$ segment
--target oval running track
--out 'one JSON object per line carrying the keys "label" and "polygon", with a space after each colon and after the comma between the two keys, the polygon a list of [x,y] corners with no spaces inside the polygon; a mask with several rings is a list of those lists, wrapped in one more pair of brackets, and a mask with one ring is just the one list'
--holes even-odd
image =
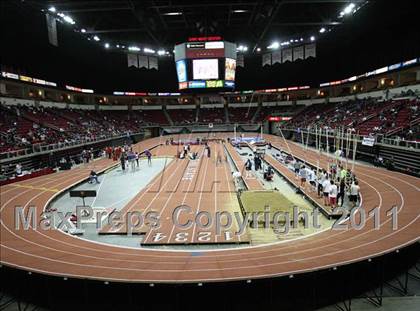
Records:
{"label": "oval running track", "polygon": [[[102,159],[91,164],[74,169],[36,178],[22,182],[17,186],[13,184],[1,187],[1,264],[21,269],[55,276],[126,282],[173,283],[228,281],[235,280],[281,276],[308,272],[352,263],[383,255],[414,243],[420,239],[420,205],[418,200],[420,179],[402,174],[359,164],[355,164],[355,172],[360,182],[364,208],[369,211],[376,207],[380,207],[380,228],[375,230],[372,216],[368,217],[365,226],[360,230],[328,230],[306,238],[262,246],[210,251],[173,251],[127,248],[91,242],[56,230],[43,231],[40,229],[16,230],[14,226],[14,206],[22,206],[26,209],[30,206],[36,206],[38,214],[58,194],[75,184],[85,179],[92,167],[99,171],[109,168],[116,163],[106,159]],[[298,145],[286,142],[279,137],[270,135],[263,136],[274,144],[311,163],[318,163],[322,167],[327,167],[329,158],[310,150],[304,150]],[[140,151],[161,143],[163,138],[152,138],[137,144],[135,148]],[[398,206],[398,227],[393,230],[391,218],[386,214],[394,205]],[[216,135],[222,137],[232,136],[231,132]],[[154,153],[161,156],[159,146]]]}

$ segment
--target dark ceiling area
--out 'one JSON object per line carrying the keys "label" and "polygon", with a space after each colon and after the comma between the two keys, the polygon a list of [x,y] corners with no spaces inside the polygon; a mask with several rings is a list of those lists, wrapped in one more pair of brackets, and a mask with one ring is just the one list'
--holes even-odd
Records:
{"label": "dark ceiling area", "polygon": [[[95,34],[101,36],[105,40],[127,44],[134,44],[147,45],[157,48],[161,47],[171,49],[177,43],[184,42],[189,36],[204,36],[217,34],[230,41],[239,42],[253,46],[257,45],[268,46],[271,39],[290,39],[294,37],[298,37],[314,35],[322,27],[341,25],[345,20],[337,18],[339,13],[350,1],[336,0],[317,0],[261,1],[251,0],[223,1],[218,0],[208,1],[170,1],[166,0],[118,1],[35,1],[25,0],[26,4],[40,10],[53,7],[58,11],[69,15],[86,30],[86,35]],[[356,0],[352,2],[358,5],[365,4],[366,0]]]}
{"label": "dark ceiling area", "polygon": [[[218,35],[225,40],[248,46],[250,50],[245,55],[245,67],[237,70],[237,89],[253,89],[302,85],[316,86],[320,83],[345,78],[397,62],[420,56],[420,36],[418,28],[418,17],[412,1],[345,1],[339,0],[251,1],[176,1],[158,0],[132,1],[71,1],[67,0],[47,1],[30,0],[20,1],[0,1],[1,49],[1,63],[3,70],[23,73],[63,84],[92,88],[97,92],[111,93],[115,91],[177,91],[177,83],[173,56],[159,57],[159,71],[127,68],[126,51],[104,48],[104,43],[145,46],[172,51],[174,44],[186,41],[188,37]],[[271,42],[303,37],[308,38],[316,35],[317,58],[266,67],[261,66],[261,55]],[[51,6],[73,18],[76,25],[58,24],[58,48],[48,43],[45,13]],[[338,18],[339,12],[351,2],[363,7],[352,16]],[[101,42],[86,39],[95,35],[101,38]],[[318,33],[321,27],[331,30],[323,34]],[[259,54],[256,50],[257,46],[263,49]],[[81,28],[86,29],[84,33],[79,32]]]}

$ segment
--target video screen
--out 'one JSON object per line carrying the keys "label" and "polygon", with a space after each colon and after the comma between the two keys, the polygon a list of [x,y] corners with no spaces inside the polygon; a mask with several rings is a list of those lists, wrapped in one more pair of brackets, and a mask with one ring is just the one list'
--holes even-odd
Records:
{"label": "video screen", "polygon": [[176,67],[178,79],[178,82],[183,82],[187,81],[187,71],[186,64],[185,60],[180,60],[176,62]]}
{"label": "video screen", "polygon": [[194,59],[193,62],[193,79],[196,80],[201,80],[218,79],[219,77],[218,59]]}
{"label": "video screen", "polygon": [[225,63],[225,80],[234,81],[235,79],[236,63],[236,59],[226,58]]}

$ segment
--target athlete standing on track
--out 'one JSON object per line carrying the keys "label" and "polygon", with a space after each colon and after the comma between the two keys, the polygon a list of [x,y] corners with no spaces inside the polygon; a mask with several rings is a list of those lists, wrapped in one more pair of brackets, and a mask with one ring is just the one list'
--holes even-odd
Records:
{"label": "athlete standing on track", "polygon": [[322,184],[323,189],[324,203],[325,206],[329,206],[329,196],[330,188],[331,184],[327,174]]}
{"label": "athlete standing on track", "polygon": [[338,179],[339,185],[339,189],[337,197],[337,204],[338,206],[338,201],[341,197],[341,202],[340,206],[342,207],[344,202],[345,192],[346,185],[345,182],[345,178],[340,178]]}
{"label": "athlete standing on track", "polygon": [[300,182],[300,186],[304,189],[305,189],[307,176],[307,171],[305,167],[306,166],[302,166],[300,169],[299,173],[301,184]]}
{"label": "athlete standing on track", "polygon": [[336,206],[337,200],[338,189],[337,184],[336,186],[334,182],[331,178],[330,182],[331,184],[329,191],[329,197],[330,203],[332,210],[334,210]]}
{"label": "athlete standing on track", "polygon": [[125,172],[126,157],[124,152],[123,152],[120,157],[120,160],[122,171]]}
{"label": "athlete standing on track", "polygon": [[211,151],[210,146],[206,145],[207,155],[209,159],[211,156]]}
{"label": "athlete standing on track", "polygon": [[152,155],[151,153],[147,148],[144,152],[148,159],[148,164],[150,167],[152,163],[151,161]]}
{"label": "athlete standing on track", "polygon": [[356,179],[351,185],[350,188],[350,193],[349,200],[351,203],[353,209],[356,205],[359,197],[360,192],[360,188]]}

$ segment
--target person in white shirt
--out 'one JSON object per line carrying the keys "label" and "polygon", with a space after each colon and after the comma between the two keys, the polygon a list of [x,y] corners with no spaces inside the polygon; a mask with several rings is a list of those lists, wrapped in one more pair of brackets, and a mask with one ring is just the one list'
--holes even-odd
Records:
{"label": "person in white shirt", "polygon": [[21,176],[22,174],[22,165],[18,163],[17,165],[16,163],[16,167],[15,170],[16,176]]}
{"label": "person in white shirt", "polygon": [[317,178],[318,180],[318,197],[320,198],[322,197],[323,187],[323,182],[324,182],[327,175],[325,170],[321,170],[323,171],[320,171]]}
{"label": "person in white shirt", "polygon": [[356,205],[359,197],[360,191],[360,187],[357,180],[353,181],[350,187],[350,191],[349,200],[351,203],[353,209]]}
{"label": "person in white shirt", "polygon": [[330,180],[330,185],[331,183],[329,190],[329,196],[330,204],[332,209],[335,209],[336,205],[338,191],[337,184],[336,186],[333,180]]}
{"label": "person in white shirt", "polygon": [[300,185],[304,190],[305,188],[307,178],[307,174],[308,172],[306,168],[304,167],[306,166],[302,166],[299,172],[300,179],[301,181]]}
{"label": "person in white shirt", "polygon": [[326,176],[322,184],[323,191],[324,203],[325,206],[329,206],[329,196],[330,188],[331,184],[329,178],[328,180],[328,176]]}
{"label": "person in white shirt", "polygon": [[310,186],[310,191],[316,192],[316,172],[312,169],[308,168],[308,178],[311,188]]}

